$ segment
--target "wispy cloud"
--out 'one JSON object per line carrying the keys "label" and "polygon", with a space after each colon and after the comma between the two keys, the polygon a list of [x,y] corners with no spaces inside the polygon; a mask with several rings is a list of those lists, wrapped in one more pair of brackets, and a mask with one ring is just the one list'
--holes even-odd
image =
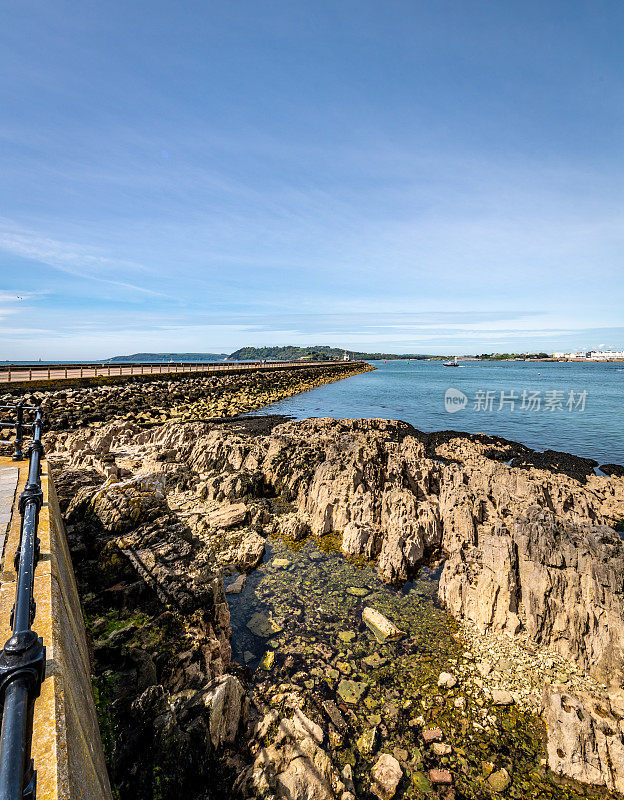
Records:
{"label": "wispy cloud", "polygon": [[0,249],[23,258],[43,263],[68,274],[82,279],[102,283],[151,295],[162,295],[162,293],[149,288],[105,275],[122,271],[147,272],[147,268],[142,265],[122,259],[116,259],[99,254],[95,248],[71,242],[61,241],[42,236],[31,230],[24,229],[5,219],[0,219]]}

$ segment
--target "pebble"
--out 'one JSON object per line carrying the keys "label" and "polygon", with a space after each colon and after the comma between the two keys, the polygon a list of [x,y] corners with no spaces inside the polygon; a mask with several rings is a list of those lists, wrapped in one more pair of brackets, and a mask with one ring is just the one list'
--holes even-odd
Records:
{"label": "pebble", "polygon": [[283,630],[283,626],[282,626],[274,620],[269,618],[267,615],[256,611],[245,625],[257,636],[263,638],[268,638]]}
{"label": "pebble", "polygon": [[506,769],[503,768],[493,773],[486,779],[488,784],[492,790],[499,793],[504,791],[511,785],[511,778]]}
{"label": "pebble", "polygon": [[439,742],[443,739],[443,734],[440,728],[434,728],[432,729],[427,729],[423,731],[423,738],[426,744],[429,744],[435,742]]}
{"label": "pebble", "polygon": [[419,771],[415,771],[412,775],[412,781],[414,785],[419,791],[427,793],[431,792],[432,788],[432,783],[430,779],[423,773]]}
{"label": "pebble", "polygon": [[487,677],[492,671],[492,665],[488,662],[484,661],[477,664],[477,670],[483,678]]}
{"label": "pebble", "polygon": [[393,754],[396,759],[401,762],[405,762],[409,759],[409,754],[407,750],[403,748],[395,747],[393,750]]}
{"label": "pebble", "polygon": [[378,668],[385,665],[389,659],[381,656],[376,652],[362,659],[363,663],[368,667],[372,669]]}
{"label": "pebble", "polygon": [[452,784],[452,774],[447,770],[441,770],[433,769],[429,771],[429,778],[431,782],[435,785],[448,785]]}
{"label": "pebble", "polygon": [[357,705],[368,684],[351,680],[342,680],[338,687],[338,693],[344,702],[351,705]]}
{"label": "pebble", "polygon": [[259,667],[264,670],[268,671],[272,669],[275,661],[275,651],[271,650],[266,652],[261,661]]}
{"label": "pebble", "polygon": [[382,754],[374,765],[371,775],[372,781],[370,789],[381,800],[389,800],[395,795],[397,787],[403,776],[403,772],[397,759],[389,754]]}
{"label": "pebble", "polygon": [[442,688],[451,689],[457,685],[458,681],[456,676],[450,673],[446,672],[442,672],[439,676],[437,683],[438,687]]}
{"label": "pebble", "polygon": [[372,756],[377,748],[378,730],[376,726],[366,731],[357,739],[356,746],[360,753],[364,756]]}

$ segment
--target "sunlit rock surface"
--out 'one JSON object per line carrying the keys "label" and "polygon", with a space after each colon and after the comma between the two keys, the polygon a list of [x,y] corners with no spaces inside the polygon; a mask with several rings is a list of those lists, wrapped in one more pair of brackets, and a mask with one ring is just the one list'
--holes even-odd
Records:
{"label": "sunlit rock surface", "polygon": [[[624,671],[624,546],[616,529],[624,515],[624,478],[595,476],[591,462],[559,454],[537,454],[520,445],[495,438],[450,433],[422,434],[404,423],[382,420],[318,420],[275,423],[242,419],[228,424],[171,422],[146,430],[131,422],[111,423],[91,432],[49,435],[48,450],[55,450],[58,468],[69,467],[67,483],[79,487],[72,513],[116,535],[114,546],[161,598],[171,597],[181,607],[210,586],[209,571],[233,564],[246,573],[262,561],[268,536],[281,536],[290,541],[332,539],[350,557],[372,559],[381,578],[391,585],[412,579],[426,560],[445,556],[438,594],[447,609],[457,618],[472,624],[481,635],[503,633],[557,652],[616,690],[621,689]],[[564,775],[619,790],[618,754],[622,741],[622,727],[599,728],[598,722],[572,726],[563,706],[545,699],[550,767]],[[294,793],[317,758],[314,740],[306,756],[294,756],[287,741],[271,743],[253,769],[254,779]],[[326,676],[337,685],[360,684],[353,667],[336,656]],[[83,468],[110,480],[90,491],[74,473]],[[341,747],[343,732],[334,723],[328,733],[330,746]],[[454,693],[447,699],[460,714],[466,707],[466,697]],[[371,590],[353,585],[344,589],[357,602]],[[154,500],[141,499],[145,481],[155,481]],[[383,670],[370,651],[363,655],[362,666]],[[336,791],[322,769],[317,791]],[[277,635],[285,624],[272,618],[267,637]],[[280,771],[267,778],[266,759],[274,759]],[[221,583],[212,612],[217,621],[223,592]],[[339,631],[339,639],[348,648],[350,631]],[[136,502],[124,498],[129,486],[136,490]],[[227,664],[221,641],[216,663]],[[509,774],[504,764],[487,775]],[[422,787],[433,780],[419,770]],[[364,692],[349,705],[357,707],[367,696]],[[278,568],[289,570],[291,558]],[[159,530],[169,531],[159,543]],[[282,662],[272,658],[270,669]],[[225,614],[218,624],[226,627]]]}

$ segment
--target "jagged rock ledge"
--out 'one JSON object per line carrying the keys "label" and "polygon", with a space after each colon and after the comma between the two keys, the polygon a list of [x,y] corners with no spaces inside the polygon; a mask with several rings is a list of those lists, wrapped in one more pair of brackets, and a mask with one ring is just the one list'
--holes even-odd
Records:
{"label": "jagged rock ledge", "polygon": [[[560,774],[624,792],[624,650],[624,544],[618,531],[624,512],[624,479],[614,471],[607,477],[594,474],[594,462],[555,453],[540,454],[503,439],[454,433],[424,434],[398,421],[316,419],[270,425],[270,421],[247,419],[225,424],[169,422],[147,431],[131,421],[110,423],[95,431],[49,434],[47,443],[67,488],[85,478],[84,468],[91,469],[91,485],[78,490],[67,511],[70,526],[108,531],[116,557],[120,554],[159,596],[181,609],[205,607],[203,570],[234,563],[242,570],[252,569],[262,557],[264,536],[278,533],[295,539],[340,531],[344,554],[375,559],[380,574],[390,583],[409,579],[426,558],[442,552],[446,559],[439,586],[440,599],[453,615],[471,625],[479,635],[504,636],[552,651],[598,681],[603,693],[572,692],[573,686],[546,685],[541,703],[548,726],[550,767]],[[219,631],[212,629],[207,639],[218,642],[200,672],[210,679],[212,659],[226,667]],[[175,522],[164,523],[149,519],[151,499],[163,497]],[[120,532],[117,515],[127,493],[130,531]],[[290,504],[288,512],[275,515],[267,498],[278,496]],[[223,604],[221,586],[212,599]]]}

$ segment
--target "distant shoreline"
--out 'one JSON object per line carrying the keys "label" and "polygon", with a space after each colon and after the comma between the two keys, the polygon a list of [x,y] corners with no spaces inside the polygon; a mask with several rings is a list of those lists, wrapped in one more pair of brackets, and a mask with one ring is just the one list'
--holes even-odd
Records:
{"label": "distant shoreline", "polygon": [[[571,359],[538,358],[516,359],[485,359],[472,356],[457,356],[459,362],[500,363],[554,363],[589,364],[624,363],[624,359],[589,359],[583,358]],[[88,360],[0,360],[0,366],[49,366],[96,365],[141,363],[130,359],[123,362],[110,359],[90,359]],[[404,356],[395,356],[391,358],[373,358],[355,359],[370,362],[408,361],[418,363],[432,363],[444,361],[455,356],[441,356],[422,358],[416,358]],[[232,365],[248,363],[253,363],[259,359],[238,360],[228,359],[197,359],[187,363],[216,363]],[[326,363],[343,363],[329,358]],[[154,364],[166,364],[170,361],[154,362]],[[282,361],[281,359],[272,359],[272,361]],[[288,360],[284,359],[283,363],[288,364]],[[183,359],[178,362],[183,364]]]}

